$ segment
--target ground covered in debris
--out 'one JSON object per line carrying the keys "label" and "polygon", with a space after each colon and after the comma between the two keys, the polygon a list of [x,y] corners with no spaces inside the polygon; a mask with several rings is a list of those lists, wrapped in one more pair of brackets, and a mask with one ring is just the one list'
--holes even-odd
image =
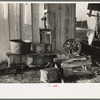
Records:
{"label": "ground covered in debris", "polygon": [[[40,81],[40,74],[39,69],[41,68],[37,67],[39,68],[29,68],[27,67],[20,69],[17,68],[17,70],[14,66],[16,65],[12,65],[11,68],[7,68],[7,63],[2,63],[0,66],[0,83],[40,83],[39,79]],[[17,65],[16,67],[18,67]]]}
{"label": "ground covered in debris", "polygon": [[[29,67],[24,65],[23,63],[23,65],[20,69],[20,66],[19,68],[17,64],[16,68],[15,65],[12,65],[11,68],[7,68],[7,63],[4,63],[0,64],[0,83],[41,83],[40,80],[40,69],[42,69],[45,67],[41,67],[37,66],[33,68],[29,68]],[[99,72],[100,74],[100,68],[98,67],[94,67],[92,68],[95,73],[93,76],[89,75],[81,76],[76,76],[78,75],[70,76],[68,79],[67,77],[66,83],[100,83],[100,77]]]}

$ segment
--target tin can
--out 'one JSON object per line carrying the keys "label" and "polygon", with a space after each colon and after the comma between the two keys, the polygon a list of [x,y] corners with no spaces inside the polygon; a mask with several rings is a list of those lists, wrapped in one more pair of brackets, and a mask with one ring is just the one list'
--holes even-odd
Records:
{"label": "tin can", "polygon": [[38,44],[36,47],[36,53],[44,53],[45,51],[45,44]]}

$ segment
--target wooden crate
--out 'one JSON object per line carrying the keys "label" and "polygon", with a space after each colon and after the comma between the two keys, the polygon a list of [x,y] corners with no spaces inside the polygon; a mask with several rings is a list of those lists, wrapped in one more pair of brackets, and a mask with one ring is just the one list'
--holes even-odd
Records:
{"label": "wooden crate", "polygon": [[53,83],[58,82],[56,83],[61,82],[61,79],[59,69],[52,67],[51,68],[47,68],[40,70],[40,81],[48,83]]}

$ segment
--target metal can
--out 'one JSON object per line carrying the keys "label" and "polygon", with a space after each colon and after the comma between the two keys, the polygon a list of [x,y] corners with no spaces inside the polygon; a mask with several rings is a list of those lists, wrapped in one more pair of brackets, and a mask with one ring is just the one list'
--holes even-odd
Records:
{"label": "metal can", "polygon": [[45,44],[38,44],[36,47],[36,53],[44,53],[45,51]]}

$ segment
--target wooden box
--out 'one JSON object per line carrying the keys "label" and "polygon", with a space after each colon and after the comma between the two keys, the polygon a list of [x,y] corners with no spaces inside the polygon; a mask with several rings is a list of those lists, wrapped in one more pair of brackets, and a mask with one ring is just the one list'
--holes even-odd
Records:
{"label": "wooden box", "polygon": [[52,67],[51,68],[47,68],[40,70],[40,76],[41,74],[40,79],[40,81],[48,83],[56,83],[54,82],[58,83],[56,82],[61,82],[60,73],[59,74],[59,69]]}

